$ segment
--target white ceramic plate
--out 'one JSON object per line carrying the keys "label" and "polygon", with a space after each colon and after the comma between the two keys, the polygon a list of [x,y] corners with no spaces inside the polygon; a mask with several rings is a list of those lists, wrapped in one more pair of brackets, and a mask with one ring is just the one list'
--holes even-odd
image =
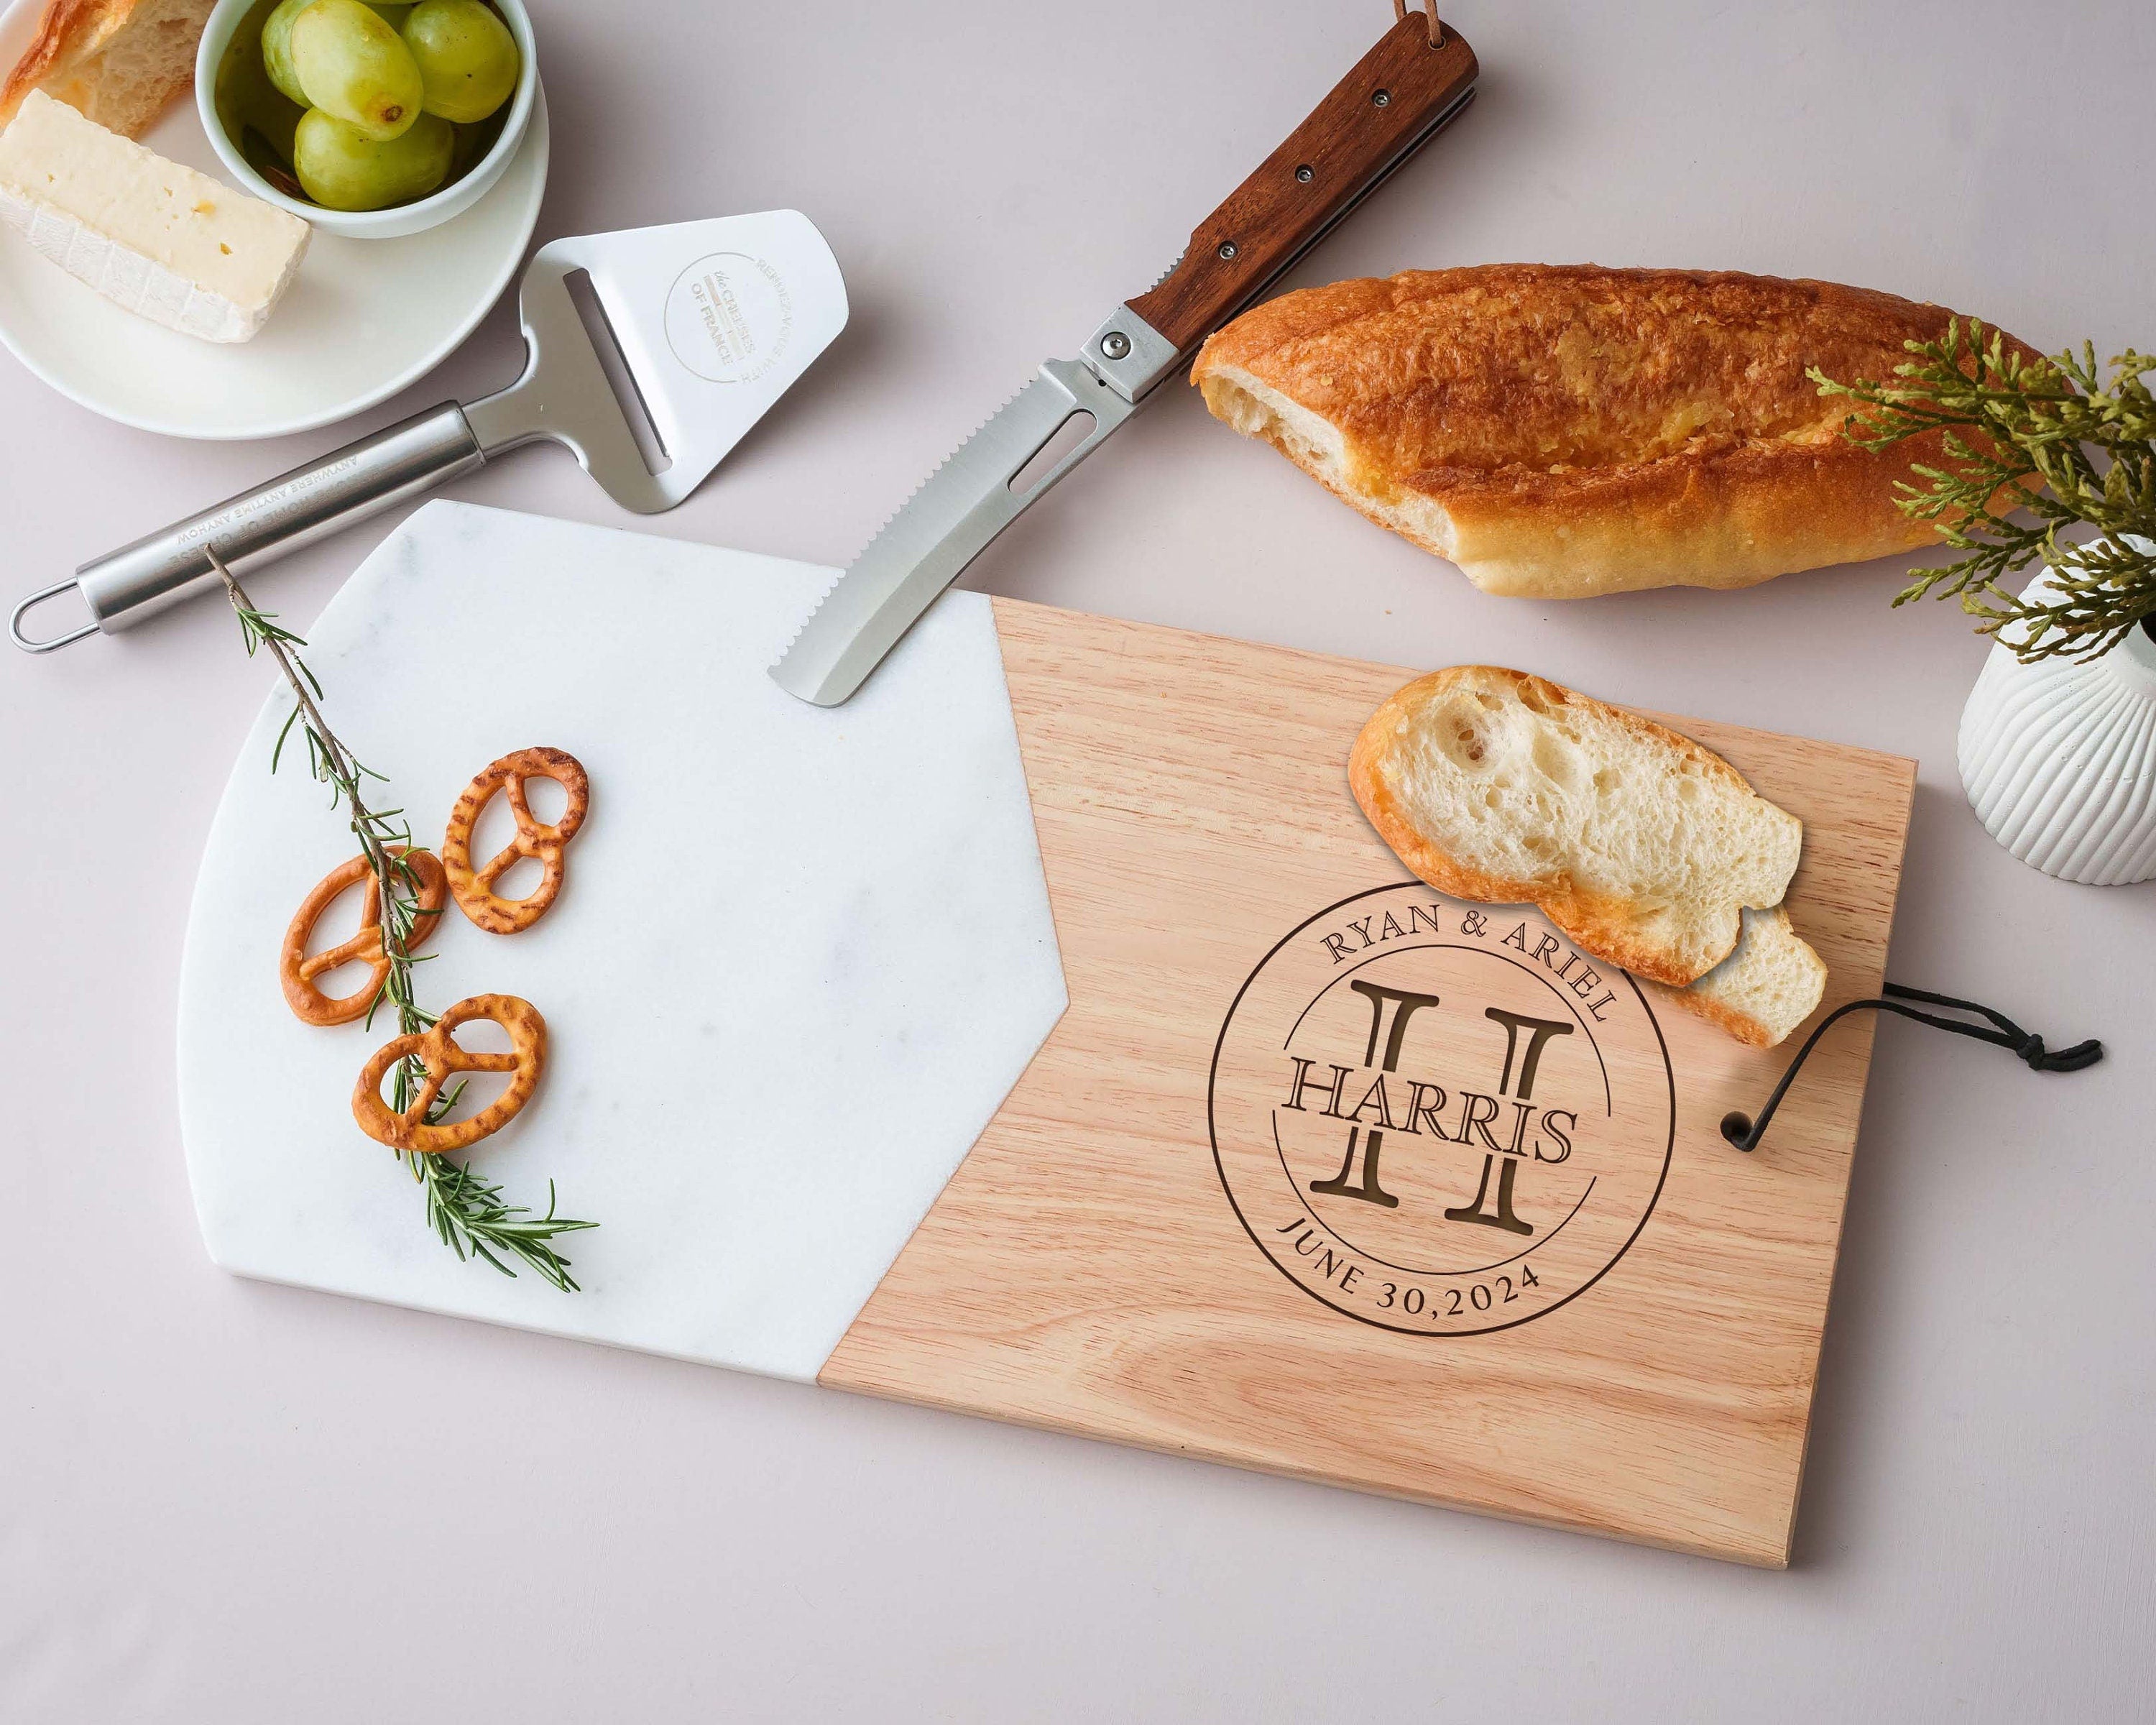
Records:
{"label": "white ceramic plate", "polygon": [[[35,253],[13,229],[0,228],[0,341],[39,378],[78,403],[119,422],[166,434],[205,439],[262,439],[304,431],[351,416],[388,398],[433,369],[465,339],[514,276],[534,229],[547,177],[550,135],[542,91],[523,145],[498,184],[470,211],[436,228],[398,239],[352,239],[316,230],[294,285],[252,342],[225,345],[198,341],[126,312]],[[224,178],[190,100],[177,102],[142,141],[161,155]],[[0,65],[12,64],[27,46],[44,0],[18,0],[0,18]]]}

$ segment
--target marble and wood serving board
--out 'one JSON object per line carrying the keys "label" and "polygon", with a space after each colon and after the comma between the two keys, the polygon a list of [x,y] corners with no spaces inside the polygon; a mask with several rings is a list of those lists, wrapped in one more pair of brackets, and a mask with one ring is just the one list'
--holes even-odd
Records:
{"label": "marble and wood serving board", "polygon": [[[1344,782],[1351,739],[1408,671],[958,594],[936,614],[998,655],[1053,934],[1029,935],[1024,889],[972,910],[969,889],[911,891],[920,985],[886,1002],[875,1082],[836,1070],[757,1117],[757,999],[783,1046],[844,1036],[857,1018],[839,961],[757,906],[760,972],[700,980],[706,1030],[626,1140],[583,1103],[610,1082],[599,1060],[549,1077],[574,1092],[548,1125],[546,1091],[486,1168],[561,1178],[565,1204],[607,1222],[577,1256],[588,1292],[572,1297],[454,1265],[418,1229],[409,1195],[318,1100],[291,1099],[335,1150],[255,1144],[210,1101],[229,1033],[211,1021],[246,983],[205,956],[280,930],[290,883],[250,881],[243,832],[314,830],[295,816],[240,816],[245,757],[204,865],[182,991],[182,1089],[191,1168],[212,1253],[232,1268],[1430,1502],[1775,1567],[1786,1563],[1872,1032],[1864,1016],[1835,1029],[1751,1156],[1721,1139],[1722,1115],[1758,1106],[1792,1050],[1751,1051],[1571,944],[1532,911],[1455,902],[1411,880],[1359,814]],[[786,583],[772,562],[438,504],[377,557],[388,573],[319,628],[340,680],[402,661],[394,581],[424,583],[431,629],[501,613],[511,587],[543,618],[552,589],[603,564],[632,609],[695,578],[743,621],[737,665],[686,626],[595,659],[593,820],[665,818],[637,793],[638,685],[729,676],[772,655],[748,593]],[[1680,716],[1666,721],[1721,752],[1807,828],[1790,915],[1830,967],[1825,1007],[1879,990],[1914,783],[1909,761]],[[575,932],[606,905],[609,854],[590,852],[551,957],[519,985],[567,1004],[598,989],[599,955],[634,970],[642,947]],[[941,637],[908,644],[839,721],[862,744],[912,697]],[[943,819],[980,820],[1007,875],[1030,862],[1004,830],[992,749]],[[666,967],[620,978],[656,1025],[696,966],[693,932]],[[303,1153],[345,1170],[318,1204],[258,1195]],[[462,975],[508,962],[453,929],[441,963]],[[511,738],[578,748],[578,703],[557,691],[549,734]],[[706,801],[747,821],[706,736]],[[603,1046],[606,1026],[547,1006],[560,1040]],[[545,660],[551,635],[513,624],[500,651]],[[947,1092],[966,1094],[931,1143],[908,1132]],[[855,1289],[800,1320],[829,1274]],[[1039,974],[1059,950],[1068,1009]],[[301,1248],[281,1244],[304,1212],[317,1225]],[[773,726],[819,723],[789,703]]]}

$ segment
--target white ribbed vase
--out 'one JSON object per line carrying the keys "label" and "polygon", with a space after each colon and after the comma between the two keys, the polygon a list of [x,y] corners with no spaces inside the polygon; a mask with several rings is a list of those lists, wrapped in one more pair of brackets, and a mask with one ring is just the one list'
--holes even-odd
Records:
{"label": "white ribbed vase", "polygon": [[2060,658],[2022,665],[2005,644],[1994,645],[1965,707],[1958,734],[1958,763],[1969,801],[1986,829],[2016,858],[2061,880],[2102,885],[2123,885],[2156,878],[2156,640],[2138,625],[2118,645],[2093,662],[2076,663]]}

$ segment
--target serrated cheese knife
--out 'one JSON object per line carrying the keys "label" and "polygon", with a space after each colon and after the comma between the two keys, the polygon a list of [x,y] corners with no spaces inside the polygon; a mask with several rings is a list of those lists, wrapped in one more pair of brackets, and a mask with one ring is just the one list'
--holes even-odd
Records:
{"label": "serrated cheese knife", "polygon": [[[1260,295],[1471,100],[1479,67],[1469,45],[1430,13],[1411,12],[1396,0],[1397,23],[1276,151],[1195,230],[1183,256],[1153,290],[1120,306],[1091,336],[1077,361],[1053,359],[929,478],[845,572],[771,671],[781,686],[803,700],[829,707],[847,701],[907,630],[1000,532],[1126,422],[1151,393],[1191,357],[1204,339]],[[1066,427],[1084,415],[1092,423],[1037,476],[1029,471]]]}

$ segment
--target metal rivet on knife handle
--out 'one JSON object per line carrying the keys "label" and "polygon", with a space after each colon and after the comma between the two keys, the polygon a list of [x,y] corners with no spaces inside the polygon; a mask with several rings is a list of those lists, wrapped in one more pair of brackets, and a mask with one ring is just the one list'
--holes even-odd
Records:
{"label": "metal rivet on knife handle", "polygon": [[[1348,213],[1461,109],[1471,96],[1479,69],[1471,48],[1455,31],[1445,30],[1440,45],[1430,44],[1425,15],[1403,13],[1399,20],[1334,88],[1280,148],[1196,229],[1183,259],[1158,285],[1129,303],[1132,311],[1178,349],[1192,349],[1262,293]],[[1303,188],[1322,182],[1322,197]]]}
{"label": "metal rivet on knife handle", "polygon": [[1114,331],[1103,336],[1100,343],[1101,352],[1111,360],[1120,360],[1127,357],[1131,350],[1131,343],[1127,336],[1120,331]]}

